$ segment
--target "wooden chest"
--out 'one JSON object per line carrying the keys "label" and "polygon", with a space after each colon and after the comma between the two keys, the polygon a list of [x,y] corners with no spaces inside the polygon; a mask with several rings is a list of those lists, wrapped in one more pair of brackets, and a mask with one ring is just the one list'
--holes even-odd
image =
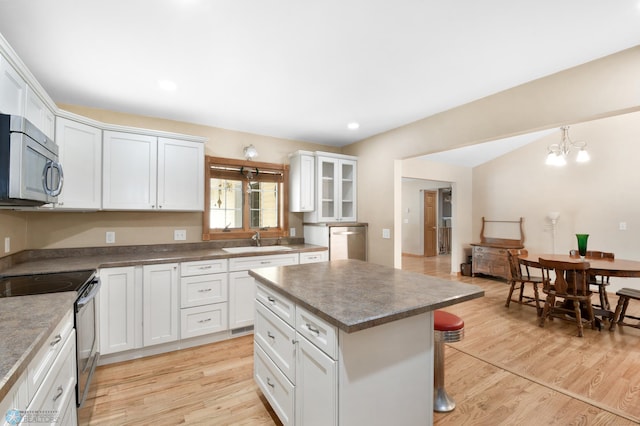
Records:
{"label": "wooden chest", "polygon": [[481,244],[472,244],[472,270],[473,274],[484,274],[504,278],[508,280],[510,277],[510,270],[508,260],[508,248],[518,248],[516,247],[499,247]]}

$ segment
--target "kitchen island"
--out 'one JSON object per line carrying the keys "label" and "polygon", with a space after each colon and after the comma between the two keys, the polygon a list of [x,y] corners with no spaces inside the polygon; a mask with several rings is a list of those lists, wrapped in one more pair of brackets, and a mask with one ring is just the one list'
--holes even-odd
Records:
{"label": "kitchen island", "polygon": [[485,292],[479,287],[354,260],[340,260],[323,263],[254,269],[249,272],[258,282],[255,335],[255,380],[284,424],[304,424],[375,425],[404,424],[427,425],[433,423],[433,311],[483,296]]}

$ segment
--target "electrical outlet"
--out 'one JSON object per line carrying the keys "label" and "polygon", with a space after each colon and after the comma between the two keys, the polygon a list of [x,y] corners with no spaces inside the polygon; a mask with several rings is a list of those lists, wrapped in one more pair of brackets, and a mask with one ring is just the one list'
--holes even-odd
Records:
{"label": "electrical outlet", "polygon": [[390,229],[383,229],[382,232],[382,238],[386,239],[390,239],[391,238]]}
{"label": "electrical outlet", "polygon": [[10,244],[10,237],[5,237],[4,242],[4,252],[6,253],[10,252],[11,249]]}
{"label": "electrical outlet", "polygon": [[627,223],[625,222],[619,222],[619,230],[627,230]]}
{"label": "electrical outlet", "polygon": [[111,244],[115,243],[115,232],[113,231],[107,231],[106,234],[106,242],[107,244]]}
{"label": "electrical outlet", "polygon": [[290,228],[290,235],[291,237],[295,237],[296,235],[296,228]]}
{"label": "electrical outlet", "polygon": [[186,230],[174,230],[174,239],[175,241],[182,240],[186,240]]}

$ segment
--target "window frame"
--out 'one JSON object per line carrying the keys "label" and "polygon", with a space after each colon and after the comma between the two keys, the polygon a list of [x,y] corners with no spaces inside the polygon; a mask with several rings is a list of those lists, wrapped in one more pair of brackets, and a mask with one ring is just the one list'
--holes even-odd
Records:
{"label": "window frame", "polygon": [[[251,238],[258,230],[262,238],[288,237],[289,221],[289,166],[285,164],[268,163],[217,157],[206,155],[205,160],[205,204],[203,217],[202,241]],[[225,231],[221,228],[210,228],[211,202],[211,178],[237,179],[242,181],[243,204],[242,209],[242,229],[235,228]],[[260,229],[250,228],[250,221],[249,194],[246,190],[249,181],[241,172],[246,169],[251,170],[256,169],[261,172],[252,181],[279,182],[278,193],[278,212],[280,228],[264,228]],[[274,178],[276,174],[281,174],[281,178]]]}

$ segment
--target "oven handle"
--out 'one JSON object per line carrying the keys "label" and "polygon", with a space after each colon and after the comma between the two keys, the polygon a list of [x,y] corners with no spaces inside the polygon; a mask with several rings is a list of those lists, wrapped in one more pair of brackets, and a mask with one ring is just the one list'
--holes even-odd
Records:
{"label": "oven handle", "polygon": [[99,290],[101,286],[101,283],[99,279],[96,279],[91,285],[92,287],[90,293],[86,296],[76,301],[76,311],[80,310],[95,297]]}

